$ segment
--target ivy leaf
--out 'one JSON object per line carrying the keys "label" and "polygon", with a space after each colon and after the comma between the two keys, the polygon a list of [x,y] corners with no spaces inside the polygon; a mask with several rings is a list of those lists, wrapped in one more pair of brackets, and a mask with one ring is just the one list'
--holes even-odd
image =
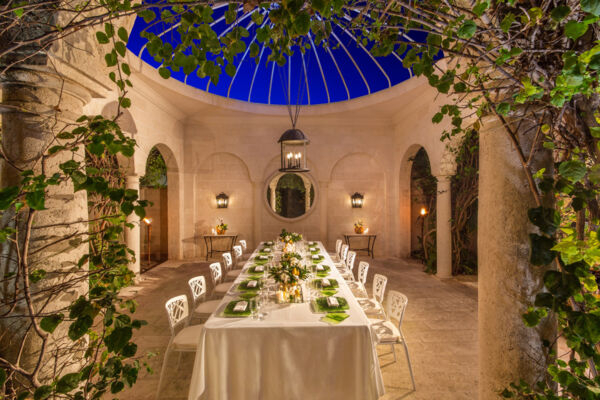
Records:
{"label": "ivy leaf", "polygon": [[101,44],[105,44],[109,43],[109,39],[108,37],[104,32],[98,31],[96,34],[97,41]]}
{"label": "ivy leaf", "polygon": [[42,190],[35,190],[35,191],[27,193],[25,198],[27,204],[31,209],[38,210],[45,210],[45,192]]}
{"label": "ivy leaf", "polygon": [[500,115],[507,116],[510,111],[511,108],[509,103],[503,102],[496,106],[496,110]]}
{"label": "ivy leaf", "polygon": [[472,37],[475,33],[477,29],[477,26],[475,22],[471,20],[464,21],[457,31],[458,38],[459,37],[463,39],[468,39]]}
{"label": "ivy leaf", "polygon": [[0,190],[0,210],[6,210],[12,203],[17,197],[19,193],[19,186],[10,186]]}
{"label": "ivy leaf", "polygon": [[93,319],[88,315],[82,315],[75,320],[69,327],[68,335],[70,339],[74,341],[82,337],[86,333],[93,323]]}
{"label": "ivy leaf", "polygon": [[117,41],[115,44],[115,49],[117,52],[121,57],[125,57],[126,52],[126,48],[124,43],[120,41]]}
{"label": "ivy leaf", "polygon": [[70,373],[65,375],[58,380],[56,384],[56,391],[64,394],[68,393],[75,389],[78,385],[81,379],[81,373]]}
{"label": "ivy leaf", "polygon": [[558,22],[559,22],[567,16],[568,16],[571,11],[569,7],[565,5],[562,5],[555,8],[551,11],[551,18]]}
{"label": "ivy leaf", "polygon": [[161,66],[158,70],[159,74],[162,78],[166,79],[170,78],[171,74],[171,72],[168,68],[162,67]]}
{"label": "ivy leaf", "polygon": [[7,377],[6,372],[3,368],[0,368],[0,388],[2,388],[3,387]]}
{"label": "ivy leaf", "polygon": [[560,175],[564,177],[570,181],[574,183],[578,182],[584,178],[587,170],[585,164],[581,161],[577,160],[563,161],[559,166],[559,171]]}
{"label": "ivy leaf", "polygon": [[531,222],[540,229],[540,231],[550,236],[554,234],[558,228],[560,224],[560,217],[559,213],[555,210],[551,208],[546,208],[541,206],[536,208],[532,208],[528,210],[528,217]]}
{"label": "ivy leaf", "polygon": [[304,36],[309,33],[310,28],[310,24],[311,20],[310,16],[307,12],[303,11],[297,15],[295,20],[294,21],[294,28],[297,34],[300,35]]}
{"label": "ivy leaf", "polygon": [[234,64],[230,63],[228,63],[225,68],[225,71],[228,75],[232,77],[234,76],[236,72],[236,68]]}
{"label": "ivy leaf", "polygon": [[581,9],[584,11],[594,15],[595,16],[600,16],[600,0],[582,0],[580,1]]}
{"label": "ivy leaf", "polygon": [[509,12],[504,18],[501,22],[500,25],[501,29],[506,33],[507,33],[512,25],[513,22],[515,21],[516,17],[512,12]]}
{"label": "ivy leaf", "polygon": [[432,122],[435,123],[439,123],[441,122],[443,118],[443,114],[441,112],[437,112],[432,119]]}
{"label": "ivy leaf", "polygon": [[128,343],[132,336],[132,331],[131,327],[118,327],[113,330],[105,339],[105,343],[109,351],[118,352]]}
{"label": "ivy leaf", "polygon": [[118,37],[124,42],[127,43],[128,41],[128,33],[126,29],[122,27],[120,27],[117,32]]}
{"label": "ivy leaf", "polygon": [[45,331],[51,333],[53,333],[57,326],[63,321],[64,317],[64,315],[59,313],[60,314],[56,314],[42,318],[40,322],[40,327]]}
{"label": "ivy leaf", "polygon": [[489,5],[490,4],[486,1],[482,2],[478,2],[473,8],[473,13],[479,17],[488,9]]}
{"label": "ivy leaf", "polygon": [[48,398],[49,398],[52,393],[52,387],[49,385],[43,385],[36,389],[34,393],[34,400],[44,400]]}
{"label": "ivy leaf", "polygon": [[588,28],[588,24],[578,22],[574,20],[569,20],[565,26],[565,35],[571,39],[575,40],[584,35]]}
{"label": "ivy leaf", "polygon": [[541,266],[546,265],[552,262],[556,255],[556,253],[551,249],[554,245],[554,240],[546,237],[535,234],[530,234],[531,250],[530,262],[534,265]]}

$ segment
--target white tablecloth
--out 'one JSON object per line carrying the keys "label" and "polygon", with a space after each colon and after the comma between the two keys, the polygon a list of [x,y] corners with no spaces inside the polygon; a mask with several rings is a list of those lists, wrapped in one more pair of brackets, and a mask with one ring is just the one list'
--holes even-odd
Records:
{"label": "white tablecloth", "polygon": [[[309,303],[280,305],[274,304],[267,308],[268,314],[262,321],[250,318],[227,318],[219,316],[226,305],[237,297],[235,292],[227,293],[219,308],[207,321],[197,350],[188,400],[279,400],[284,399],[297,400],[363,400],[376,399],[384,393],[383,381],[367,318],[336,268],[322,244],[317,243],[326,259],[321,264],[331,266],[330,276],[340,283],[337,296],[343,297],[349,302],[348,318],[338,325],[330,325],[319,320],[324,314],[313,313]],[[252,266],[256,251],[243,268]],[[235,283],[248,277],[242,272]]]}

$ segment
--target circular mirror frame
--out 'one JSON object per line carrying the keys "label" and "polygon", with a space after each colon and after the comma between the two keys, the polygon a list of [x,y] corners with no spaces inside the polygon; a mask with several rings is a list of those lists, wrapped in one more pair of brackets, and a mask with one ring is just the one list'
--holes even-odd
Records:
{"label": "circular mirror frame", "polygon": [[[263,204],[271,214],[271,215],[280,220],[286,222],[295,222],[300,221],[306,218],[311,215],[317,206],[319,198],[319,188],[315,180],[310,173],[304,172],[284,172],[276,171],[267,178],[261,196],[263,199]],[[314,199],[312,204],[308,211],[301,215],[297,217],[291,218],[284,217],[278,214],[272,209],[270,204],[267,198],[267,194],[270,187],[270,185],[274,178],[285,175],[290,173],[295,174],[303,176],[308,179],[311,183],[314,189]]]}

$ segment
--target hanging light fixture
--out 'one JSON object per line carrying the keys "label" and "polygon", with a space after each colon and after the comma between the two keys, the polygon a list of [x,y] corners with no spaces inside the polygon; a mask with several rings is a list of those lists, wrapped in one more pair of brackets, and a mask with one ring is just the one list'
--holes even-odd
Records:
{"label": "hanging light fixture", "polygon": [[362,208],[362,207],[364,203],[364,195],[357,192],[356,192],[351,196],[351,200],[352,208]]}
{"label": "hanging light fixture", "polygon": [[228,204],[229,198],[224,192],[222,192],[216,196],[217,206],[219,208],[228,208]]}
{"label": "hanging light fixture", "polygon": [[278,141],[281,147],[281,167],[278,171],[285,172],[306,172],[310,170],[307,168],[306,147],[309,143],[309,141],[302,131],[296,128],[292,128],[284,132]]}

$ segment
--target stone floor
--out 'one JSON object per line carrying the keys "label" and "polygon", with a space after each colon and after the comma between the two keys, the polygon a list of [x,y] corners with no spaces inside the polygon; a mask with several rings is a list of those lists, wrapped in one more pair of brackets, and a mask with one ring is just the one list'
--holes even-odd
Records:
{"label": "stone floor", "polygon": [[[443,281],[422,272],[422,266],[412,261],[393,259],[380,259],[372,260],[364,258],[371,263],[368,280],[372,280],[373,273],[381,273],[389,277],[388,289],[398,290],[407,295],[409,302],[402,329],[406,336],[417,387],[417,392],[412,391],[406,360],[402,346],[396,346],[398,362],[394,363],[388,347],[379,348],[386,393],[381,400],[404,399],[410,400],[423,399],[467,399],[472,400],[477,398],[477,292],[475,279],[455,279]],[[176,295],[189,293],[187,279],[202,274],[208,278],[208,262],[177,262],[169,261],[153,269],[144,275],[144,280],[137,286],[129,289],[125,295],[136,299],[139,305],[136,317],[149,322],[135,336],[139,356],[150,352],[157,355],[147,361],[155,373],[141,372],[137,384],[120,395],[121,399],[155,399],[163,353],[168,342],[170,333],[164,306],[166,300]],[[186,399],[190,380],[194,354],[184,354],[179,365],[176,355],[170,358],[160,399]]]}

